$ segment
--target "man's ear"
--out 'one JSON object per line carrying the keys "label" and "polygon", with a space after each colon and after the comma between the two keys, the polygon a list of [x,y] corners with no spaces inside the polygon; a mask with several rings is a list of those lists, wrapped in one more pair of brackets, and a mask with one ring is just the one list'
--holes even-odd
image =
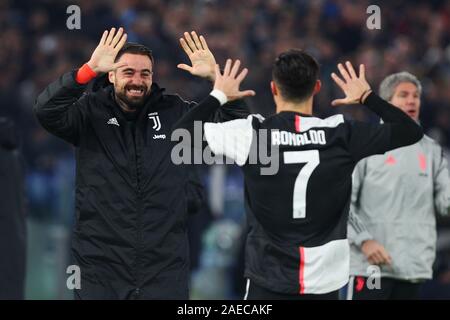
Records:
{"label": "man's ear", "polygon": [[316,83],[314,87],[313,94],[314,95],[315,95],[320,92],[321,88],[322,85],[320,80],[316,80]]}
{"label": "man's ear", "polygon": [[271,90],[272,94],[275,96],[276,96],[280,93],[278,93],[278,89],[274,81],[272,81],[270,82]]}
{"label": "man's ear", "polygon": [[113,84],[115,83],[115,72],[113,71],[109,71],[108,73],[108,77],[109,81]]}

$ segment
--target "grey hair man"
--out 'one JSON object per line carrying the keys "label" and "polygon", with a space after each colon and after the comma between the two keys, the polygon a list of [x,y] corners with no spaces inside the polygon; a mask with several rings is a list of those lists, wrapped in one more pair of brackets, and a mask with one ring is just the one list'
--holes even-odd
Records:
{"label": "grey hair man", "polygon": [[[450,209],[450,180],[446,161],[440,146],[425,134],[420,141],[412,145],[387,152],[383,155],[371,156],[360,161],[354,170],[351,209],[348,228],[348,234],[351,244],[350,278],[347,299],[412,299],[417,298],[421,283],[432,278],[432,265],[435,259],[436,243],[436,214],[447,215]],[[418,123],[420,114],[422,86],[415,76],[407,72],[400,72],[388,76],[382,81],[379,91],[380,96],[402,110]],[[370,265],[377,265],[380,269],[378,275],[378,286],[373,282]]]}

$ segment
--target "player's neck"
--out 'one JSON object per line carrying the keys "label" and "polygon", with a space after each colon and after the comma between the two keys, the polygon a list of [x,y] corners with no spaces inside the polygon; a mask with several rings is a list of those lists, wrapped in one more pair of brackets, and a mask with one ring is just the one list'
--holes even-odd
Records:
{"label": "player's neck", "polygon": [[276,111],[277,113],[284,112],[296,112],[305,114],[310,115],[312,115],[312,111],[313,101],[312,96],[311,98],[305,101],[299,103],[283,101],[278,101],[276,104]]}

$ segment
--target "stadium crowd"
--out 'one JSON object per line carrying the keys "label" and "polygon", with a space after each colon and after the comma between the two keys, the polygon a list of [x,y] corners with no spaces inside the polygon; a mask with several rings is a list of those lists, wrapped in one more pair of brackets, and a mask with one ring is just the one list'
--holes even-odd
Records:
{"label": "stadium crowd", "polygon": [[[350,60],[357,64],[364,62],[369,81],[376,87],[386,75],[404,70],[416,75],[423,84],[421,123],[426,133],[441,143],[447,153],[450,146],[450,50],[450,2],[442,0],[413,1],[321,0],[188,0],[184,1],[136,0],[111,1],[1,0],[0,5],[0,44],[0,115],[12,118],[19,127],[27,174],[28,215],[33,219],[70,225],[73,218],[73,152],[69,146],[46,133],[33,116],[32,107],[37,94],[47,85],[65,71],[79,67],[87,61],[103,30],[115,26],[123,26],[128,34],[128,40],[144,44],[152,49],[155,58],[154,81],[187,99],[198,100],[209,92],[211,85],[203,80],[196,79],[175,67],[179,62],[187,63],[187,58],[177,42],[184,32],[194,30],[204,35],[219,65],[229,57],[240,58],[250,71],[243,87],[256,90],[256,97],[247,100],[253,113],[269,114],[273,107],[269,84],[272,62],[278,53],[292,47],[302,48],[313,54],[320,62],[323,87],[315,102],[315,115],[326,116],[342,111],[348,118],[377,121],[366,109],[356,106],[333,109],[329,103],[340,95],[330,76],[338,61]],[[381,29],[370,30],[365,23],[370,14],[365,11],[370,4],[377,4],[381,10]],[[65,23],[70,14],[65,9],[74,3],[81,8],[81,29],[69,30]],[[205,178],[210,176],[205,168]]]}

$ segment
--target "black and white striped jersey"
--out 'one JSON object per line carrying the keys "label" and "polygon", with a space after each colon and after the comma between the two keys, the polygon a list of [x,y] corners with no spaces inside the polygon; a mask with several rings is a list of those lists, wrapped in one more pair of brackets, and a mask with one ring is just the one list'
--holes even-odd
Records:
{"label": "black and white striped jersey", "polygon": [[[221,123],[204,123],[204,132],[207,143],[213,152],[232,158],[243,169],[245,180],[245,200],[249,231],[246,244],[246,259],[245,276],[259,285],[276,292],[299,294],[321,294],[336,290],[347,284],[349,277],[349,248],[346,231],[351,190],[352,172],[358,160],[371,155],[383,153],[396,147],[398,143],[408,144],[416,142],[414,137],[404,138],[392,142],[393,124],[372,124],[346,121],[341,114],[324,119],[293,112],[282,112],[265,119],[258,115],[251,115],[247,118]],[[398,122],[407,121],[395,112]],[[376,103],[380,103],[380,97],[370,97]]]}
{"label": "black and white striped jersey", "polygon": [[[222,123],[204,123],[203,129],[206,142],[216,155],[224,155],[232,159],[243,169],[245,181],[245,200],[249,228],[246,246],[246,261],[245,276],[260,286],[275,292],[297,294],[320,294],[337,290],[348,282],[349,268],[349,248],[346,231],[351,190],[352,172],[357,162],[365,157],[415,143],[423,137],[422,129],[404,112],[371,93],[363,103],[383,119],[384,124],[372,124],[347,121],[340,115],[322,119],[294,112],[282,112],[265,119],[257,115]],[[226,100],[224,93],[214,89],[210,95],[186,114],[174,125],[174,129],[184,129],[195,135],[195,122],[207,120]]]}

